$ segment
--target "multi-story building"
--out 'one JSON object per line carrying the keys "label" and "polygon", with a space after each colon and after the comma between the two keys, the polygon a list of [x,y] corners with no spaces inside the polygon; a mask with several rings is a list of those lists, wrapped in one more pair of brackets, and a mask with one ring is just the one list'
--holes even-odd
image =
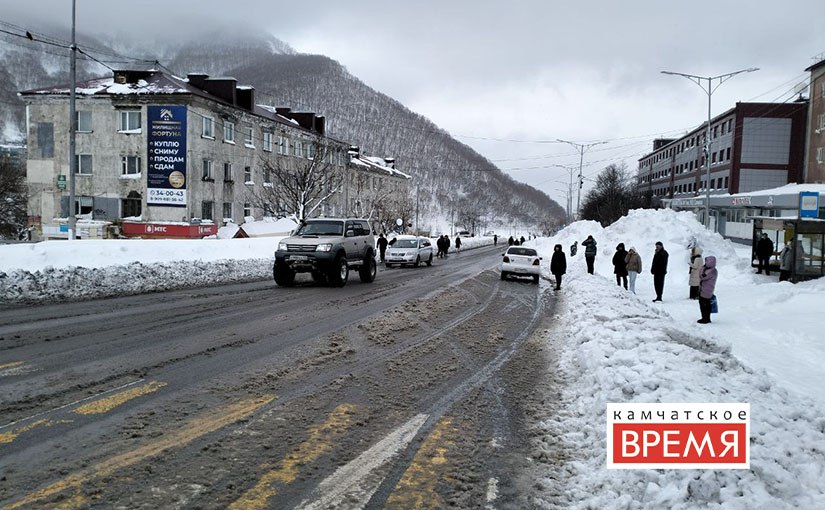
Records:
{"label": "multi-story building", "polygon": [[809,90],[810,102],[808,116],[808,124],[809,128],[806,145],[805,174],[805,182],[814,183],[825,183],[825,52],[816,58],[817,62],[805,70],[811,73]]}
{"label": "multi-story building", "polygon": [[[697,197],[697,205],[710,186],[710,194],[730,194],[772,188],[802,179],[804,143],[806,128],[807,102],[787,103],[737,103],[735,107],[712,119],[711,124],[711,152],[707,162],[704,151],[707,123],[677,139],[655,140],[653,152],[639,159],[638,190],[664,199]],[[708,183],[706,163],[710,165],[710,179]]]}
{"label": "multi-story building", "polygon": [[[72,209],[78,218],[119,223],[125,235],[201,237],[213,233],[221,223],[282,212],[260,202],[260,190],[273,187],[272,168],[299,168],[323,157],[324,170],[341,176],[350,163],[349,144],[325,136],[325,117],[256,104],[254,87],[238,86],[236,79],[190,73],[186,80],[158,71],[145,71],[114,71],[113,76],[86,81],[77,85],[75,204],[70,204],[66,183],[69,172],[69,88],[65,86],[25,91],[20,94],[27,105],[29,210],[29,223],[39,227],[45,237],[66,237],[66,219]],[[314,213],[346,214],[342,198],[334,195]]]}

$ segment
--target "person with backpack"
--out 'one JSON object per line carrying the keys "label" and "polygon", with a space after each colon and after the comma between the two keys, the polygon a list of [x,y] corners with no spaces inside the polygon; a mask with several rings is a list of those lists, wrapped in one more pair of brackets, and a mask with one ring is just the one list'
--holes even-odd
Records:
{"label": "person with backpack", "polygon": [[592,235],[588,235],[585,241],[581,243],[585,248],[585,256],[587,267],[587,272],[590,274],[594,274],[594,263],[597,252],[597,243]]}
{"label": "person with backpack", "polygon": [[705,324],[711,323],[710,316],[712,308],[712,299],[714,295],[716,282],[718,277],[718,271],[716,268],[716,258],[713,256],[708,256],[705,259],[700,279],[700,287],[699,302],[701,317],[696,323]]}
{"label": "person with backpack", "polygon": [[554,276],[556,280],[555,290],[560,290],[562,279],[562,275],[566,273],[566,257],[561,244],[556,244],[551,258],[550,271]]}

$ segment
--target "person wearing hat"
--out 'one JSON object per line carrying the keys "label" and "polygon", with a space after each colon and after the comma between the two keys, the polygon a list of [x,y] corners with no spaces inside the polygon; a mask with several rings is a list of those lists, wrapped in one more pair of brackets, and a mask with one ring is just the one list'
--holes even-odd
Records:
{"label": "person wearing hat", "polygon": [[626,262],[626,267],[629,279],[629,290],[635,294],[635,284],[637,276],[642,270],[642,261],[640,256],[636,251],[635,247],[631,247],[627,253],[625,260]]}
{"label": "person wearing hat", "polygon": [[758,241],[756,247],[756,253],[758,260],[758,269],[757,274],[761,274],[764,268],[766,275],[770,276],[770,259],[773,255],[774,251],[774,244],[769,238],[767,233],[762,233],[761,237]]}
{"label": "person wearing hat", "polygon": [[656,297],[652,302],[661,302],[667,269],[668,259],[668,254],[661,241],[655,243],[655,251],[651,267],[651,273],[654,279],[654,288],[656,293]]}

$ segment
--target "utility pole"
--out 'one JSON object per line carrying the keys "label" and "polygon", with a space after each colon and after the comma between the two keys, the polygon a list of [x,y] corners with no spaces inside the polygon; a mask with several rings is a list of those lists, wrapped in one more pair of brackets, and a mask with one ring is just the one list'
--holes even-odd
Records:
{"label": "utility pole", "polygon": [[71,56],[70,61],[70,104],[69,123],[70,127],[69,138],[69,189],[68,220],[68,240],[75,240],[76,225],[75,196],[75,183],[77,168],[76,145],[77,114],[76,113],[76,56],[77,52],[76,37],[76,0],[72,0]]}
{"label": "utility pole", "polygon": [[416,222],[415,226],[416,230],[416,235],[420,235],[419,222],[419,192],[420,184],[416,184]]}
{"label": "utility pole", "polygon": [[[572,166],[555,164],[551,166],[567,169],[569,176],[568,188],[566,194],[566,213],[567,217],[566,220],[569,225],[573,221],[572,214],[572,205],[573,183],[573,173],[576,168]],[[561,181],[555,181],[558,182],[563,182]]]}
{"label": "utility pole", "polygon": [[[706,94],[708,98],[708,112],[704,149],[705,169],[706,167],[705,188],[706,192],[705,203],[705,219],[704,223],[706,228],[710,229],[710,215],[709,211],[710,193],[711,148],[712,144],[711,131],[711,123],[712,119],[711,106],[712,93],[723,83],[732,77],[739,74],[757,71],[760,68],[748,68],[734,72],[715,76],[705,77],[669,71],[661,71],[662,74],[681,76],[686,78],[697,84]],[[707,82],[707,89],[703,84],[703,80]],[[718,80],[717,84],[713,86],[713,80]]]}
{"label": "utility pole", "polygon": [[580,207],[581,191],[583,184],[583,178],[582,174],[583,164],[583,157],[586,151],[595,146],[608,143],[607,141],[601,141],[584,144],[560,139],[556,139],[557,142],[566,143],[572,146],[578,150],[580,154],[580,159],[578,175],[578,182],[579,184],[577,198],[576,215],[576,219],[579,219],[580,215]]}

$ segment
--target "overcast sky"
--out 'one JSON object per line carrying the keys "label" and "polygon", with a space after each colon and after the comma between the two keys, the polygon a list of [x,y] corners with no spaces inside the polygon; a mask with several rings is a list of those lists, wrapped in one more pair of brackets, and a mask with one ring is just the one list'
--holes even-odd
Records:
{"label": "overcast sky", "polygon": [[[634,172],[639,158],[650,150],[653,137],[678,136],[704,122],[707,114],[707,95],[688,79],[660,74],[663,69],[709,77],[756,66],[761,70],[737,76],[723,84],[712,96],[714,116],[734,106],[737,101],[792,101],[796,87],[810,78],[803,70],[814,62],[813,57],[825,53],[825,13],[820,0],[782,2],[757,0],[670,2],[648,0],[625,2],[599,0],[587,2],[450,0],[387,1],[371,0],[292,2],[254,0],[142,1],[78,0],[78,30],[91,33],[123,30],[133,33],[199,31],[210,24],[229,23],[243,31],[264,28],[300,52],[324,54],[338,61],[364,82],[427,117],[519,180],[541,189],[564,206],[569,172],[554,165],[579,166],[578,150],[566,144],[545,142],[563,139],[581,143],[608,141],[586,152],[583,175],[591,177],[609,163],[625,161]],[[39,0],[31,2],[0,0],[0,20],[22,23],[70,21],[71,0]]]}

